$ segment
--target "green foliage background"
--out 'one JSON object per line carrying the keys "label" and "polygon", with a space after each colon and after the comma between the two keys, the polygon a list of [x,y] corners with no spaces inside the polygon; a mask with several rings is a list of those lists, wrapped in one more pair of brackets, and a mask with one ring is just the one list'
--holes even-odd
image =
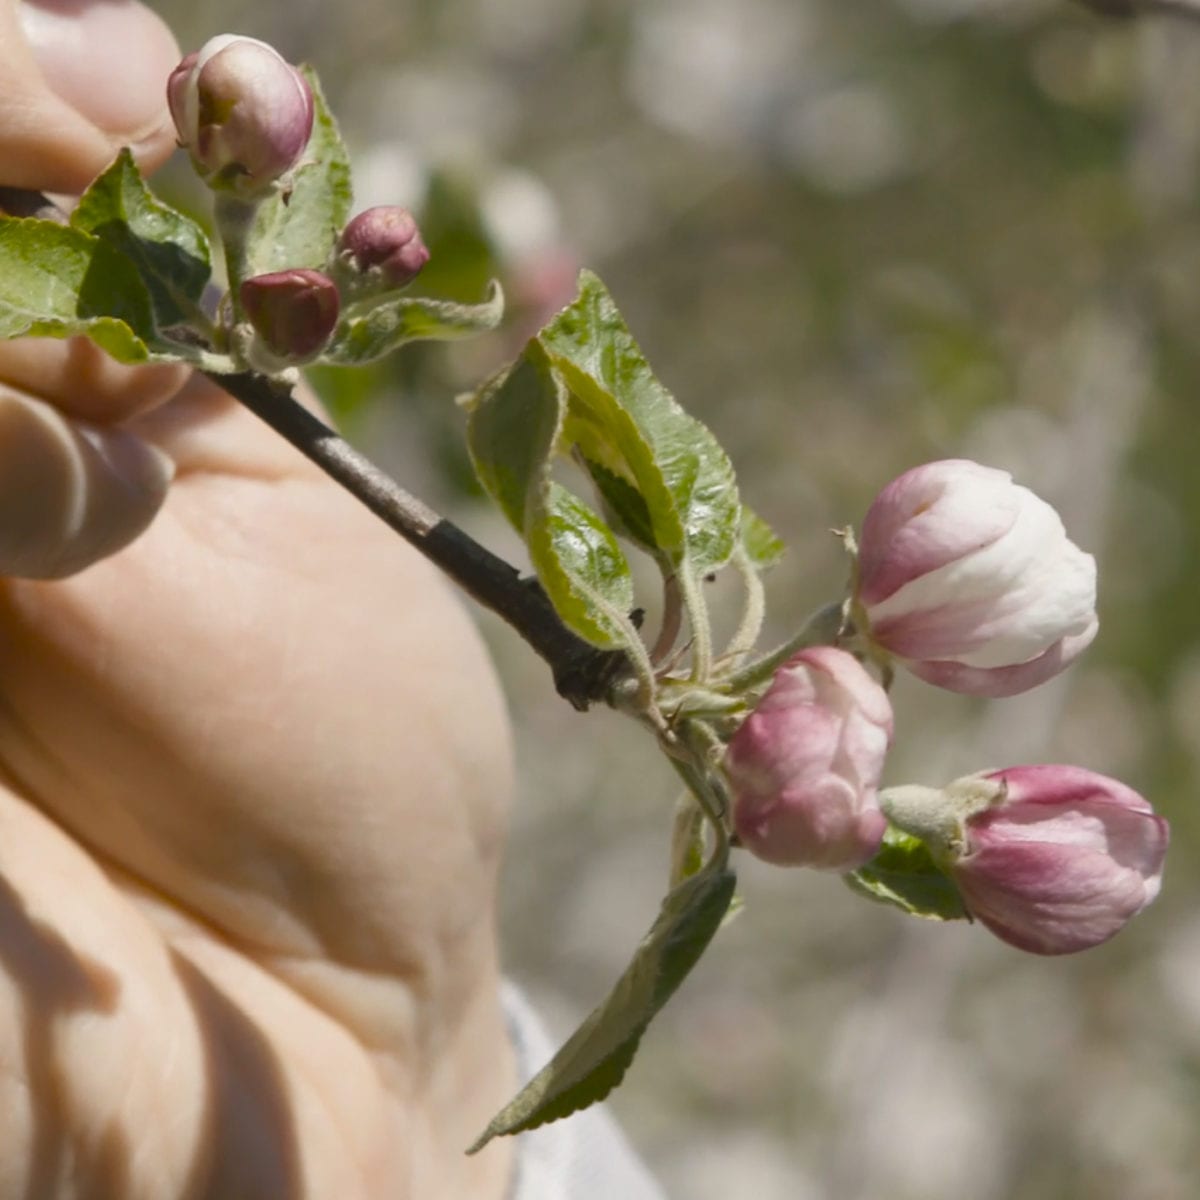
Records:
{"label": "green foliage background", "polygon": [[[475,301],[496,262],[527,321],[559,295],[580,261],[601,273],[663,382],[721,438],[739,470],[744,497],[790,541],[790,555],[768,579],[772,631],[781,637],[841,588],[843,563],[828,528],[858,520],[879,485],[918,461],[963,454],[1005,467],[1059,505],[1074,536],[1101,561],[1101,638],[1069,676],[1023,699],[976,705],[902,679],[897,687],[898,743],[887,781],[941,782],[963,771],[1030,761],[1077,761],[1134,783],[1173,821],[1175,836],[1163,898],[1113,944],[1073,960],[1037,961],[997,944],[980,929],[926,925],[860,902],[831,877],[747,868],[744,911],[654,1028],[615,1105],[654,1167],[679,1198],[970,1200],[1184,1200],[1200,1192],[1200,806],[1200,617],[1200,403],[1200,21],[1112,22],[1052,0],[353,0],[207,1],[158,3],[188,49],[227,29],[255,34],[315,64],[351,141],[371,202],[429,200],[427,290]],[[671,779],[617,717],[579,718],[553,697],[544,669],[507,632],[487,626],[517,714],[521,785],[505,900],[507,965],[565,1032],[602,995],[656,907],[664,876]],[[512,552],[511,536],[472,490],[454,397],[520,346],[520,327],[480,345],[411,350],[367,380],[326,373],[320,381],[358,439],[491,544]]]}

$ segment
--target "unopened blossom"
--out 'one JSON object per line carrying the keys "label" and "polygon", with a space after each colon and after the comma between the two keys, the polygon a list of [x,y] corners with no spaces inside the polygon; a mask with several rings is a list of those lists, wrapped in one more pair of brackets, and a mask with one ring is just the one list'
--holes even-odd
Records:
{"label": "unopened blossom", "polygon": [[295,269],[251,277],[242,283],[239,293],[241,305],[255,332],[269,351],[281,360],[301,362],[311,358],[325,346],[336,327],[340,305],[337,288],[331,280],[320,272],[308,269]]}
{"label": "unopened blossom", "polygon": [[201,50],[185,57],[169,78],[166,95],[181,145],[188,149],[197,168],[210,185],[248,195],[264,190],[298,164],[310,138],[314,116],[313,95],[303,75],[266,43],[239,35],[223,35],[210,39]]}
{"label": "unopened blossom", "polygon": [[878,785],[893,726],[892,708],[885,692],[851,654],[827,645],[802,650],[778,670],[767,692],[730,741],[724,766],[734,796],[734,825],[740,841],[756,856],[779,865],[804,865],[848,872],[877,853],[886,824],[877,804]]}
{"label": "unopened blossom", "polygon": [[407,209],[393,206],[378,206],[358,214],[347,224],[338,241],[337,254],[361,273],[377,271],[384,286],[395,289],[403,287],[413,280],[429,260],[429,252],[422,240],[415,219]]}
{"label": "unopened blossom", "polygon": [[1025,951],[1049,955],[1080,951],[1107,941],[1159,894],[1170,827],[1141,795],[1117,781],[1075,766],[1035,764],[963,778],[943,789],[891,788],[881,796],[882,807],[894,823],[926,841],[934,857],[956,883],[968,912],[1001,939]]}
{"label": "unopened blossom", "polygon": [[1095,560],[1071,542],[1055,509],[1005,473],[967,460],[944,460],[912,469],[884,488],[868,510],[859,543],[859,578],[857,599],[868,623],[870,639],[927,681],[950,690],[985,696],[1008,696],[1030,689],[1063,670],[1093,639],[1097,630]]}

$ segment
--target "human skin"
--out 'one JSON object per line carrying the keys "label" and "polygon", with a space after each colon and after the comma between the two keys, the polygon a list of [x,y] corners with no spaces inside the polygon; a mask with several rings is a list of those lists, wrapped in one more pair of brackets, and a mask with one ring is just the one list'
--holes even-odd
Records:
{"label": "human skin", "polygon": [[[0,1200],[409,1200],[502,1197],[512,1156],[503,1138],[472,1159],[461,1153],[515,1085],[497,994],[494,890],[512,784],[508,732],[494,676],[468,618],[434,569],[215,387],[171,367],[136,371],[113,364],[84,342],[0,343],[0,571],[0,737]],[[161,89],[180,53],[156,17],[132,2],[0,3],[0,184],[76,193],[127,143],[149,170],[174,148]]]}

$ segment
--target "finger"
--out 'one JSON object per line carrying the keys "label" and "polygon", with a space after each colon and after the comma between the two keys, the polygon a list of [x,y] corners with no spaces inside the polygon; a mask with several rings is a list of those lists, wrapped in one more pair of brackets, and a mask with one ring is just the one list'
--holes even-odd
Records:
{"label": "finger", "polygon": [[7,389],[0,389],[0,573],[21,578],[48,579],[70,575],[124,546],[145,529],[164,499],[174,468],[169,456],[128,431],[72,422],[49,405]]}
{"label": "finger", "polygon": [[[194,376],[177,399],[121,428],[71,420],[46,403],[0,385],[0,575],[31,579],[65,578],[120,549],[139,535],[156,515],[178,466],[184,473],[213,473],[267,480],[320,475],[314,467],[271,430],[203,376]],[[157,397],[153,379],[112,362],[81,340],[76,348],[98,358],[112,378],[97,400],[85,389],[65,393],[63,402],[74,411],[107,417],[120,416],[119,408]],[[128,377],[135,395],[125,398],[114,383]],[[174,376],[159,378],[160,389],[174,382]]]}
{"label": "finger", "polygon": [[108,163],[121,145],[131,145],[142,166],[150,170],[169,154],[175,142],[165,104],[165,79],[179,56],[171,36],[153,12],[129,0],[90,3],[80,0],[0,0],[0,75],[4,80],[4,95],[0,107],[0,184],[69,193],[79,192]]}
{"label": "finger", "polygon": [[73,417],[102,424],[119,423],[172,397],[188,378],[188,368],[180,364],[158,364],[134,367],[118,363],[85,337],[62,340],[29,337],[0,343],[0,378],[13,387],[47,400]]}
{"label": "finger", "polygon": [[166,76],[180,58],[177,44],[164,22],[143,5],[125,0],[91,3],[86,0],[22,0],[19,11],[21,25],[46,83],[54,92],[103,131],[134,142],[144,140],[146,133],[158,135],[162,124]]}

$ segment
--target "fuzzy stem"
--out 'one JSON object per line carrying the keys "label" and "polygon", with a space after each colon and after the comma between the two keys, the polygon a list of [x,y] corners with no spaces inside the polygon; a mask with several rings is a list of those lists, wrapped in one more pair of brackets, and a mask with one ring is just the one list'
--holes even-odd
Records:
{"label": "fuzzy stem", "polygon": [[236,326],[242,319],[240,284],[255,272],[248,256],[248,242],[259,206],[258,200],[249,200],[224,192],[217,192],[214,199],[214,218],[224,251],[232,326]]}
{"label": "fuzzy stem", "polygon": [[682,610],[677,577],[672,573],[664,576],[662,625],[655,643],[650,652],[651,662],[656,668],[666,662],[676,642],[682,622]]}
{"label": "fuzzy stem", "polygon": [[738,547],[731,562],[743,582],[745,598],[742,616],[737,629],[719,660],[733,666],[738,665],[742,659],[754,646],[760,635],[765,614],[765,593],[761,576],[750,560],[744,549]]}
{"label": "fuzzy stem", "polygon": [[683,759],[669,755],[668,760],[689,791],[695,798],[713,830],[715,842],[710,861],[718,855],[727,854],[730,843],[730,835],[727,827],[728,817],[728,803],[724,796],[713,786],[713,769],[706,764],[698,763],[692,754]]}
{"label": "fuzzy stem", "polygon": [[718,766],[723,749],[719,738],[703,721],[685,720],[680,722],[674,732],[668,759],[699,805],[713,830],[716,842],[710,862],[719,854],[727,854],[731,841],[730,817],[731,813],[730,801]]}
{"label": "fuzzy stem", "polygon": [[843,603],[839,601],[825,606],[813,614],[799,632],[785,643],[713,685],[723,692],[737,694],[769,679],[779,667],[800,650],[815,645],[836,645],[843,622]]}
{"label": "fuzzy stem", "polygon": [[676,576],[683,608],[687,615],[692,644],[691,648],[692,660],[690,679],[694,682],[703,684],[708,682],[712,666],[712,633],[702,584],[686,563]]}

